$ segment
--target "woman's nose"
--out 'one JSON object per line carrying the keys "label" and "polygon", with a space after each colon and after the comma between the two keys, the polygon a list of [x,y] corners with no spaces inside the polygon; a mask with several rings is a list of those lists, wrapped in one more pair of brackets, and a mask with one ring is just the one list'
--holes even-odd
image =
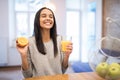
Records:
{"label": "woman's nose", "polygon": [[50,17],[46,17],[47,20],[50,20]]}

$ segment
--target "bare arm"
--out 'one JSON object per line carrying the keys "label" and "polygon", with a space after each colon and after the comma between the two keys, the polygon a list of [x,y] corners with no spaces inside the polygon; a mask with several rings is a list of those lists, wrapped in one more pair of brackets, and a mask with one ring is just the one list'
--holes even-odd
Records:
{"label": "bare arm", "polygon": [[71,46],[73,46],[71,42],[67,47],[67,50],[64,54],[63,64],[62,64],[64,68],[67,68],[68,67],[69,57],[72,52],[73,47]]}
{"label": "bare arm", "polygon": [[28,63],[27,56],[23,56],[21,55],[22,64],[22,68],[23,70],[27,70],[29,67]]}
{"label": "bare arm", "polygon": [[21,56],[22,64],[22,66],[23,70],[27,70],[29,67],[27,58],[28,54],[27,56],[28,49],[28,45],[24,46],[26,47],[21,47],[17,45],[16,46],[16,47]]}

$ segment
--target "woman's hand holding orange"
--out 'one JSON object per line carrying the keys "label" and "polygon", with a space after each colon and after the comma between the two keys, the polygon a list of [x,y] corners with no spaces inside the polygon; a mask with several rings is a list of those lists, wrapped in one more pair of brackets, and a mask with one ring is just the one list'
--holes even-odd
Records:
{"label": "woman's hand holding orange", "polygon": [[21,37],[17,38],[16,42],[16,46],[22,57],[23,56],[27,56],[28,46],[28,39],[24,37]]}

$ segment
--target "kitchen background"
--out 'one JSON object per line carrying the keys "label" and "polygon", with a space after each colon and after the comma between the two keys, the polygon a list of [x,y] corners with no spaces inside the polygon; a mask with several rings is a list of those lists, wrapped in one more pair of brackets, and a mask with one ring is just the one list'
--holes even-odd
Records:
{"label": "kitchen background", "polygon": [[[70,35],[72,36],[73,46],[73,52],[70,57],[70,60],[69,60],[71,63],[76,62],[88,62],[89,49],[93,46],[94,42],[95,42],[101,38],[102,22],[102,0],[0,0],[0,66],[17,66],[21,64],[21,61],[20,56],[15,47],[15,42],[16,38],[20,36],[24,36],[28,37],[32,35],[33,25],[34,15],[37,10],[42,6],[46,4],[46,5],[51,7],[54,11],[56,18],[57,24],[57,28],[58,34],[63,35]],[[52,6],[51,4],[52,2]]]}

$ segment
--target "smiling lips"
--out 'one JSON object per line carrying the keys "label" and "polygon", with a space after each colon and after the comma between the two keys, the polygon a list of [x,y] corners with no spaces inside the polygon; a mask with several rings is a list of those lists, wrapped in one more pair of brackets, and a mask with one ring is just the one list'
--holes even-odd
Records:
{"label": "smiling lips", "polygon": [[50,25],[52,23],[46,22],[45,23],[45,24]]}
{"label": "smiling lips", "polygon": [[48,20],[43,22],[46,26],[52,26],[52,24],[53,22],[49,20],[48,22]]}

